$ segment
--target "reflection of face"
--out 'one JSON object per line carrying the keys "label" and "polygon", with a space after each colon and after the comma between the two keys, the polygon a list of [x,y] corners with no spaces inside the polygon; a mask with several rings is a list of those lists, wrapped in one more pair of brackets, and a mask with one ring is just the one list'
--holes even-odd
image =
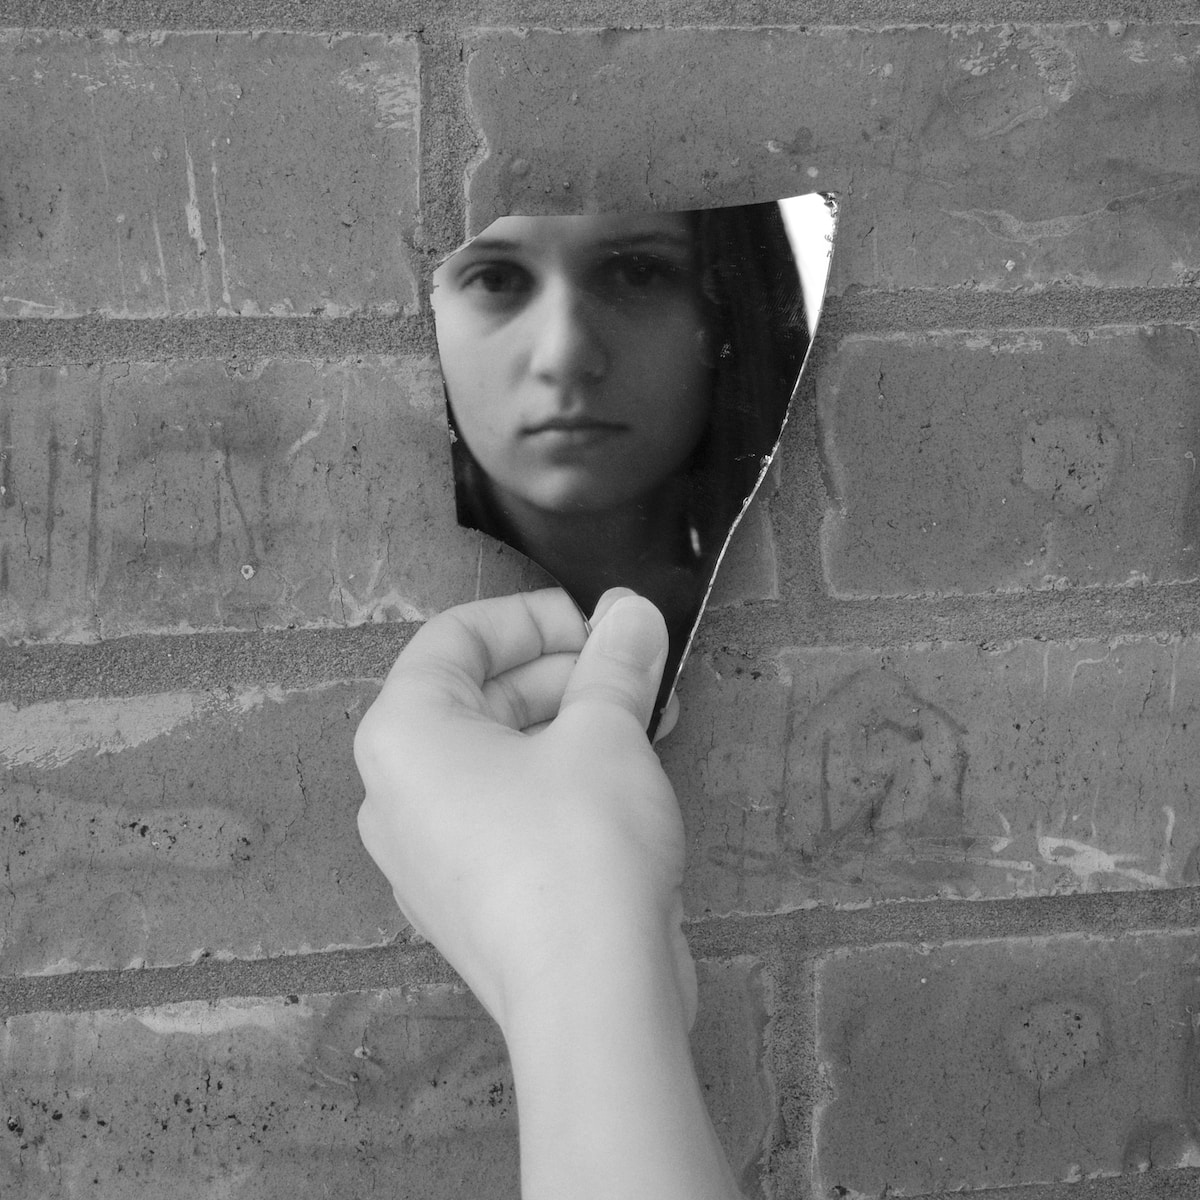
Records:
{"label": "reflection of face", "polygon": [[709,370],[705,364],[704,319],[690,224],[682,214],[501,218],[439,268],[434,277],[433,303],[443,375],[459,432],[494,486],[536,507],[553,512],[603,512],[645,496],[680,468],[697,444],[708,420]]}

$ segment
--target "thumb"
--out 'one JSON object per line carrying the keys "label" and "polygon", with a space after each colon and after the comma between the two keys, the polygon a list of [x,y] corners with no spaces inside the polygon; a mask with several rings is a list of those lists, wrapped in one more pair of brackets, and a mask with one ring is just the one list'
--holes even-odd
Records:
{"label": "thumb", "polygon": [[620,597],[607,608],[586,642],[564,691],[560,712],[581,701],[597,701],[617,705],[633,715],[644,729],[649,723],[668,651],[668,636],[664,619],[651,601],[630,593]]}

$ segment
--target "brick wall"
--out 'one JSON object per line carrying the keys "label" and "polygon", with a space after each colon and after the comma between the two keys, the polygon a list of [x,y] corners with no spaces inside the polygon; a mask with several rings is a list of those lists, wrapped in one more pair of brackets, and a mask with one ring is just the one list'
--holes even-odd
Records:
{"label": "brick wall", "polygon": [[749,1194],[783,1198],[926,1195],[996,1188],[1019,1200],[1193,1195],[1200,1186],[1200,801],[1200,346],[1200,25],[1189,2],[1008,4],[597,2],[573,7],[499,0],[374,4],[0,0],[0,862],[0,1194],[20,1200],[66,1197],[516,1196],[512,1085],[497,1032],[438,956],[409,934],[355,836],[351,732],[387,666],[420,619],[456,601],[526,585],[533,573],[454,525],[432,325],[424,298],[432,263],[496,215],[620,203],[688,208],[825,188],[843,194],[843,220],[816,358],[775,471],[682,681],[682,723],[662,749],[689,828],[688,931],[702,967],[697,1053],[717,1124]]}

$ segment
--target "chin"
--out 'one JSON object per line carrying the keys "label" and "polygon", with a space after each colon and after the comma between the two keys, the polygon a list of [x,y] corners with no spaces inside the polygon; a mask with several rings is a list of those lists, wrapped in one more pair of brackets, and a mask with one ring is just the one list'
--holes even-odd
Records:
{"label": "chin", "polygon": [[530,505],[547,513],[565,516],[599,516],[616,510],[634,501],[636,497],[616,495],[604,489],[577,487],[557,487],[524,492],[524,498]]}
{"label": "chin", "polygon": [[567,493],[542,498],[530,496],[529,503],[545,512],[565,516],[600,515],[613,510],[621,505],[622,501],[587,494]]}
{"label": "chin", "polygon": [[527,504],[546,513],[561,515],[598,515],[627,503],[629,498],[610,486],[582,472],[550,472],[541,479],[526,476],[510,489],[513,496]]}

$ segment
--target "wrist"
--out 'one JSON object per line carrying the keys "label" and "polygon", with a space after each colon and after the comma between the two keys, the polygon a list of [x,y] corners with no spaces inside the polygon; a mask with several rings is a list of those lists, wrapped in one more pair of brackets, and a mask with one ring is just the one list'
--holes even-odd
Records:
{"label": "wrist", "polygon": [[637,1195],[655,1196],[657,1200],[725,1200],[737,1194],[724,1155],[711,1125],[694,1068],[688,1034],[694,1007],[694,966],[680,935],[683,957],[669,935],[626,927],[617,934],[583,937],[584,949],[511,1008],[504,1029],[513,1071],[519,1116],[523,1200],[570,1196],[580,1200],[610,1200]]}
{"label": "wrist", "polygon": [[604,1018],[611,1007],[623,1012],[635,996],[644,1012],[663,1022],[676,1022],[687,1035],[696,1012],[696,970],[681,927],[682,904],[676,903],[668,916],[651,905],[630,905],[620,912],[610,908],[598,917],[583,918],[565,934],[546,941],[535,963],[507,986],[501,1011],[495,1014],[507,1039],[519,1037],[526,1028],[544,1029],[547,1021],[582,1024]]}
{"label": "wrist", "polygon": [[544,1028],[547,1021],[568,1024],[603,1018],[611,1006],[622,1012],[635,997],[644,1013],[653,1013],[658,1021],[677,1023],[686,1035],[694,1015],[695,969],[683,934],[677,923],[646,921],[644,912],[625,922],[606,920],[584,929],[556,947],[548,960],[510,989],[503,1012],[498,1018],[507,1039],[520,1036],[527,1027]]}

